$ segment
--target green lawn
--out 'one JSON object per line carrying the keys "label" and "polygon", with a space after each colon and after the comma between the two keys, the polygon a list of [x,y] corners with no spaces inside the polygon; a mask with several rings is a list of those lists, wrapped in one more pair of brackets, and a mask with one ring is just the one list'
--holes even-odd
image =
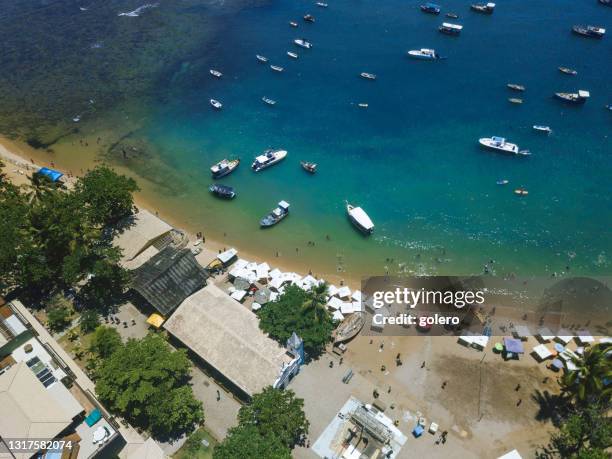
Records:
{"label": "green lawn", "polygon": [[[175,459],[212,459],[213,450],[217,442],[204,428],[198,428],[188,439],[185,443],[172,457]],[[210,446],[206,447],[201,443],[202,439],[205,439],[209,442]]]}

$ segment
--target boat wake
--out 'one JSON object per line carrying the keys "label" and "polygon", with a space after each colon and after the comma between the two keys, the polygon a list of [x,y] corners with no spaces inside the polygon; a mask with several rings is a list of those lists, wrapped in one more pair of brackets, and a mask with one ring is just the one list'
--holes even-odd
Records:
{"label": "boat wake", "polygon": [[155,8],[159,6],[159,3],[148,3],[150,4],[145,4],[141,6],[130,12],[128,12],[118,13],[118,16],[137,17],[139,16],[141,12],[147,9],[151,8]]}

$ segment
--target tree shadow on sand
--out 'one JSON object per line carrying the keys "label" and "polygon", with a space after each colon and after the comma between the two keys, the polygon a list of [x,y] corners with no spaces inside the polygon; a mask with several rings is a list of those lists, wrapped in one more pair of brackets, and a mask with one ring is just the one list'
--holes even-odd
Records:
{"label": "tree shadow on sand", "polygon": [[538,404],[539,408],[538,412],[536,414],[536,420],[541,421],[551,421],[554,425],[558,425],[564,414],[567,412],[568,408],[566,399],[561,394],[553,394],[544,389],[544,391],[536,390],[532,395],[532,399]]}

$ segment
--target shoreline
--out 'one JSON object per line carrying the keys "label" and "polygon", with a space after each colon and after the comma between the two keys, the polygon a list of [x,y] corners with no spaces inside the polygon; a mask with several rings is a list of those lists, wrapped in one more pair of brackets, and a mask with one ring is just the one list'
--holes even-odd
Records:
{"label": "shoreline", "polygon": [[[162,219],[175,228],[186,232],[191,243],[197,239],[195,235],[197,231],[202,231],[205,237],[205,243],[201,245],[203,251],[197,258],[209,257],[213,258],[221,251],[233,247],[237,249],[239,258],[260,263],[265,262],[283,271],[292,271],[302,275],[309,274],[310,270],[307,266],[294,258],[280,256],[268,258],[244,248],[242,241],[229,241],[225,242],[217,238],[213,239],[206,237],[206,228],[196,229],[167,210],[162,208],[157,208],[146,191],[148,181],[131,170],[109,162],[109,166],[121,173],[134,177],[142,190],[134,194],[134,201],[137,207],[145,209]],[[5,161],[5,172],[11,181],[19,185],[27,183],[28,174],[41,167],[51,167],[64,173],[65,180],[69,185],[79,174],[71,174],[73,169],[62,163],[62,158],[51,161],[49,157],[45,157],[48,153],[29,146],[23,143],[0,136],[0,160]],[[352,290],[361,289],[360,279],[347,273],[344,277],[334,273],[313,271],[312,275],[318,278],[324,278],[328,283],[348,285]],[[90,158],[85,158],[78,166],[89,164],[102,161],[95,154]],[[11,171],[11,166],[18,167]]]}

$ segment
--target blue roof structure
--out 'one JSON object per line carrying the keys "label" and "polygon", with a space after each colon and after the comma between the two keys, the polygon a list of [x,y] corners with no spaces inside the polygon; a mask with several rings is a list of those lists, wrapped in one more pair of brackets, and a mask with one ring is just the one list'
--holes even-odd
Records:
{"label": "blue roof structure", "polygon": [[421,436],[425,430],[424,427],[419,424],[417,424],[413,430],[412,432],[414,436],[415,437],[417,438]]}
{"label": "blue roof structure", "polygon": [[504,343],[506,350],[506,351],[518,354],[520,353],[524,353],[523,343],[520,340],[512,338],[506,338],[508,337],[504,338]]}
{"label": "blue roof structure", "polygon": [[38,174],[40,174],[48,178],[53,182],[57,182],[64,174],[58,171],[44,167],[40,169],[39,168]]}

